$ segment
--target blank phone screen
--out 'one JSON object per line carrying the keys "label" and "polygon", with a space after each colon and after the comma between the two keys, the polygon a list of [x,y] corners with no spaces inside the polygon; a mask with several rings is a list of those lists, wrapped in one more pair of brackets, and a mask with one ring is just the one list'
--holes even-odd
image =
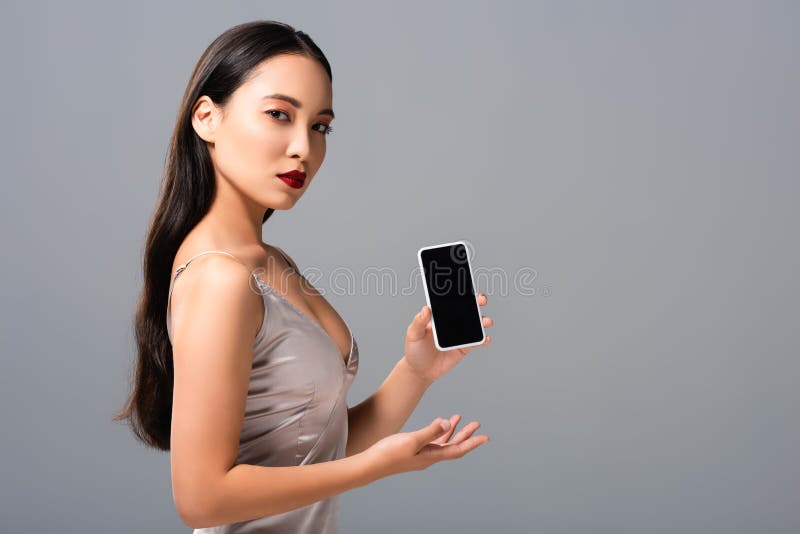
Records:
{"label": "blank phone screen", "polygon": [[479,342],[483,339],[482,321],[476,300],[472,277],[469,266],[466,247],[462,243],[426,249],[420,251],[420,259],[431,309],[433,322],[440,347],[450,347]]}

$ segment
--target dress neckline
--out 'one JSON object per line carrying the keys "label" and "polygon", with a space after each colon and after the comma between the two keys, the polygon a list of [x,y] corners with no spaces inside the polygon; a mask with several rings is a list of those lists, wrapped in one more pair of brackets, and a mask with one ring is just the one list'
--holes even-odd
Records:
{"label": "dress neckline", "polygon": [[346,320],[342,319],[346,326],[350,335],[350,349],[345,362],[344,356],[339,350],[338,344],[326,330],[316,321],[312,319],[306,314],[301,311],[292,303],[256,274],[253,272],[253,276],[256,280],[259,286],[266,288],[270,293],[274,295],[291,309],[304,320],[319,329],[336,348],[339,362],[346,368],[350,365],[355,347],[355,339],[352,330]]}

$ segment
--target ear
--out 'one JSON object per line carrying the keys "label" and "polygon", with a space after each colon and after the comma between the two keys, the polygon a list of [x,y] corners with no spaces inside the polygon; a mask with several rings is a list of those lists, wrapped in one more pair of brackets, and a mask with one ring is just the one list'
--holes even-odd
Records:
{"label": "ear", "polygon": [[194,105],[191,118],[193,127],[198,136],[205,141],[213,144],[215,141],[215,132],[220,120],[220,110],[209,97],[204,95],[200,97]]}

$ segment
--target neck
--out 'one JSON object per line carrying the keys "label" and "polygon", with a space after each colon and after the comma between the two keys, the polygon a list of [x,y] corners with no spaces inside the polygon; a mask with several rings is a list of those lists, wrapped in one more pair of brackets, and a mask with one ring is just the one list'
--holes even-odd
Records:
{"label": "neck", "polygon": [[216,192],[210,208],[197,227],[203,227],[203,233],[209,236],[212,242],[233,249],[240,249],[255,246],[261,247],[262,241],[262,222],[266,209],[254,203],[230,184],[227,180],[218,178]]}

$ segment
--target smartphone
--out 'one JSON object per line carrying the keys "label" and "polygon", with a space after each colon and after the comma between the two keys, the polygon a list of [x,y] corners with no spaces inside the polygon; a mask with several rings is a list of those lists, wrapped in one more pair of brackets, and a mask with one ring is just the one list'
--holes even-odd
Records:
{"label": "smartphone", "polygon": [[418,252],[418,259],[425,288],[426,301],[432,312],[432,330],[436,347],[441,351],[478,345],[484,342],[485,336],[480,309],[475,292],[471,267],[467,246],[463,240],[420,248]]}

